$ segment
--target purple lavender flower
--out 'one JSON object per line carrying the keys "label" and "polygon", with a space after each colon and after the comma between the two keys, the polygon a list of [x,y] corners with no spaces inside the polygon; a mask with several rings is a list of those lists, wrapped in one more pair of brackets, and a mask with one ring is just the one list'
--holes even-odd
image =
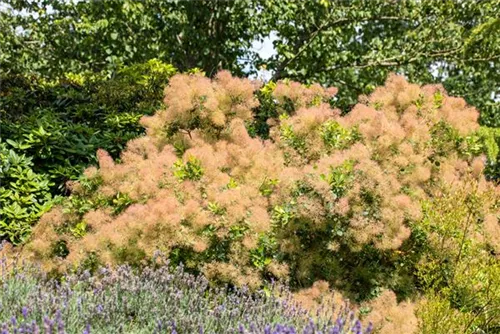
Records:
{"label": "purple lavender flower", "polygon": [[[15,274],[6,273],[2,288],[6,294],[17,298],[0,299],[1,308],[13,311],[9,312],[0,313],[0,323],[4,332],[38,333],[41,325],[47,333],[74,333],[82,331],[86,334],[90,334],[90,328],[94,325],[107,332],[130,332],[142,327],[148,332],[167,333],[229,333],[260,334],[333,333],[344,334],[363,333],[361,324],[350,314],[347,308],[338,308],[340,316],[333,320],[331,311],[325,309],[313,315],[294,302],[288,289],[280,285],[272,286],[274,293],[267,295],[262,291],[254,293],[246,288],[230,290],[226,287],[210,287],[206,278],[188,275],[181,266],[173,270],[166,265],[146,268],[140,272],[134,272],[130,267],[124,266],[112,271],[99,271],[94,277],[87,272],[66,275],[62,284],[47,280],[43,272],[18,270]],[[21,276],[25,286],[21,291],[15,283]],[[21,309],[22,316],[13,324],[10,317],[15,317]],[[39,323],[34,320],[27,324],[28,317],[35,319],[44,319]],[[169,315],[168,323],[161,315]],[[372,331],[370,326],[364,333]]]}
{"label": "purple lavender flower", "polygon": [[28,308],[25,306],[23,306],[21,312],[23,317],[26,318],[27,318],[28,314]]}
{"label": "purple lavender flower", "polygon": [[60,334],[64,333],[64,323],[62,317],[61,311],[58,309],[56,312],[56,318],[58,334]]}

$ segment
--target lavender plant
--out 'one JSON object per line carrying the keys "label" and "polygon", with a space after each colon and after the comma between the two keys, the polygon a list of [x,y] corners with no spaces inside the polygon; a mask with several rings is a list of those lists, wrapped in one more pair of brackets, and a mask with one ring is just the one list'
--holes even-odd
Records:
{"label": "lavender plant", "polygon": [[346,304],[334,310],[325,308],[312,315],[295,303],[286,287],[276,284],[267,289],[253,292],[245,288],[219,287],[210,286],[208,280],[202,276],[197,277],[185,272],[182,266],[173,269],[165,260],[159,265],[148,267],[139,272],[124,265],[113,270],[103,266],[94,274],[84,271],[68,274],[57,280],[48,278],[44,271],[33,266],[22,266],[8,267],[5,258],[0,264],[0,282],[2,289],[0,296],[0,333],[86,333],[246,333],[250,334],[263,333],[355,333],[359,334],[371,332],[371,328],[364,329]]}

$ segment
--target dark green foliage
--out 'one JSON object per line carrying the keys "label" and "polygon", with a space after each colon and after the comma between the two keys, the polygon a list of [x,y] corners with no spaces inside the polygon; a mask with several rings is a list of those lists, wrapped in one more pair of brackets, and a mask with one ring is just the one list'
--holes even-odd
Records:
{"label": "dark green foliage", "polygon": [[126,247],[119,247],[113,250],[113,254],[115,257],[118,263],[123,263],[128,264],[134,267],[140,266],[146,258],[146,254],[141,248],[137,247],[137,241],[130,241]]}
{"label": "dark green foliage", "polygon": [[52,206],[50,188],[51,184],[49,178],[44,174],[40,174],[33,171],[33,163],[30,158],[23,154],[18,154],[14,149],[9,149],[5,143],[0,142],[0,240],[6,239],[16,244],[22,243],[29,234],[32,225],[37,222],[41,215],[49,210]]}
{"label": "dark green foliage", "polygon": [[480,140],[483,152],[487,155],[488,159],[489,160],[485,170],[485,174],[492,179],[496,180],[500,180],[500,153],[499,149],[500,145],[500,128],[482,128],[478,133],[479,140]]}
{"label": "dark green foliage", "polygon": [[[258,57],[255,52],[248,54],[252,41],[261,27],[258,21],[257,1],[244,0],[230,1],[168,1],[154,0],[138,1],[126,0],[92,1],[38,0],[32,1],[6,0],[4,8],[0,12],[0,39],[3,45],[0,60],[0,68],[19,72],[32,71],[51,77],[59,77],[66,72],[99,71],[114,72],[117,68],[147,61],[153,57],[169,63],[184,71],[196,67],[203,69],[207,74],[212,75],[223,68],[242,75],[243,66]],[[36,15],[15,15],[20,10]],[[16,33],[17,25],[24,29],[22,34]],[[15,9],[10,11],[5,8]]]}
{"label": "dark green foliage", "polygon": [[247,127],[250,135],[254,136],[258,136],[264,139],[269,139],[269,125],[266,123],[268,119],[278,118],[278,112],[274,101],[272,95],[272,93],[275,88],[276,84],[271,81],[262,87],[256,94],[259,100],[260,105],[254,112],[254,118],[253,122],[249,125]]}
{"label": "dark green foliage", "polygon": [[65,240],[59,240],[52,245],[52,254],[57,257],[64,258],[68,256],[69,254],[67,243]]}
{"label": "dark green foliage", "polygon": [[468,158],[482,154],[486,155],[487,161],[484,172],[487,178],[494,180],[500,180],[500,128],[494,128],[482,127],[471,136],[464,137],[460,136],[458,132],[444,122],[440,122],[433,127],[432,132],[433,138],[431,141],[435,153],[432,158],[434,164],[439,165],[439,159],[445,157],[450,152],[454,150],[459,150],[463,158]]}

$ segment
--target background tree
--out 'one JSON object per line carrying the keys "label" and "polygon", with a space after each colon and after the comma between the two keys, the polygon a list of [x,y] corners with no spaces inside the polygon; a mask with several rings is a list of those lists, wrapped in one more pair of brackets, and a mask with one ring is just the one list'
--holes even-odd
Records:
{"label": "background tree", "polygon": [[20,0],[2,0],[0,27],[4,53],[0,58],[0,64],[3,70],[35,71],[47,76],[54,77],[69,71],[76,72],[85,70],[98,71],[105,70],[112,71],[120,66],[143,62],[153,58],[170,63],[183,71],[197,66],[211,75],[221,68],[228,69],[237,74],[243,74],[242,69],[257,55],[249,50],[252,42],[257,36],[259,16],[256,2],[243,0],[229,1],[169,1],[149,0],[137,2],[128,0],[94,1],[82,1],[78,2],[58,0],[53,1],[41,0],[30,1]]}
{"label": "background tree", "polygon": [[376,84],[381,84],[390,72],[405,74],[411,81],[421,83],[442,83],[451,95],[462,96],[482,111],[482,124],[489,126],[500,126],[500,84],[500,0],[474,1],[437,1],[433,0],[415,1],[318,1],[264,0],[269,28],[277,34],[274,43],[277,53],[267,63],[267,67],[274,72],[273,79],[290,78],[304,82],[318,82],[339,87],[338,105],[347,108],[355,103],[358,95],[370,93]]}

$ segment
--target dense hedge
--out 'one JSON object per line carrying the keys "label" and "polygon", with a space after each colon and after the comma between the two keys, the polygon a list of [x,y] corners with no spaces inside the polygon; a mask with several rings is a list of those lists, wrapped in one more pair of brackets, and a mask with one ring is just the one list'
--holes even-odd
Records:
{"label": "dense hedge", "polygon": [[95,151],[100,148],[104,149],[116,159],[129,140],[143,134],[143,128],[138,122],[143,115],[152,114],[160,105],[164,87],[175,72],[173,66],[153,60],[146,63],[123,68],[110,78],[100,74],[67,74],[62,80],[48,81],[37,77],[13,74],[3,75],[0,79],[0,123],[2,162],[0,197],[3,205],[0,214],[0,236],[17,244],[23,241],[29,233],[31,225],[38,219],[41,212],[51,205],[50,195],[67,194],[66,182],[77,178],[86,166],[97,163]]}

